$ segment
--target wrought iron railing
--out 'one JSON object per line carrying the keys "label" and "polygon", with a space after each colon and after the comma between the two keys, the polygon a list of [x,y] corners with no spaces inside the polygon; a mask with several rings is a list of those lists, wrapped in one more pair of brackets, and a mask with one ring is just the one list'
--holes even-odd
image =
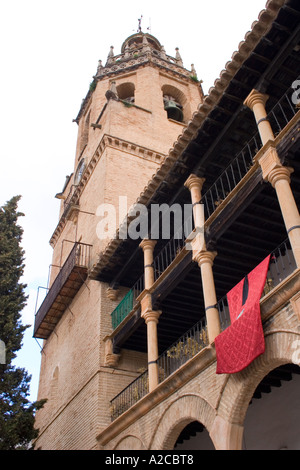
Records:
{"label": "wrought iron railing", "polygon": [[203,319],[198,322],[174,343],[163,353],[159,357],[157,361],[159,372],[159,381],[161,382],[174,372],[209,344],[207,330],[206,319]]}
{"label": "wrought iron railing", "polygon": [[293,272],[297,267],[297,266],[291,246],[289,239],[287,239],[280,245],[274,250],[271,256],[269,268],[267,276],[267,280],[263,295],[264,296],[279,284]]}
{"label": "wrought iron railing", "polygon": [[112,421],[118,417],[126,411],[144,396],[149,392],[148,377],[148,370],[144,372],[132,382],[113,399],[110,404],[111,416]]}
{"label": "wrought iron railing", "polygon": [[142,275],[134,285],[132,289],[127,293],[118,305],[114,310],[111,315],[112,327],[115,330],[119,325],[129,314],[137,303],[137,298],[144,289],[144,275]]}
{"label": "wrought iron railing", "polygon": [[[159,375],[159,382],[163,381],[185,363],[208,345],[208,337],[206,319],[202,319],[197,323],[166,350],[157,360]],[[286,240],[273,251],[271,255],[269,268],[265,288],[262,297],[267,294],[294,271],[297,267],[289,240]],[[148,371],[145,371],[130,384],[111,401],[112,420],[114,420],[128,409],[149,392],[148,383]],[[222,331],[230,326],[230,317],[226,295],[217,303]]]}
{"label": "wrought iron railing", "polygon": [[201,201],[204,205],[205,213],[205,219],[209,218],[223,201],[233,190],[248,172],[253,164],[253,159],[260,149],[262,145],[259,136],[258,131],[247,143],[230,164],[222,173],[213,184],[206,192],[203,196]]}
{"label": "wrought iron railing", "polygon": [[56,277],[39,309],[35,315],[34,335],[38,329],[61,290],[64,285],[75,267],[89,268],[90,262],[90,251],[91,245],[76,242],[70,252],[65,262],[61,268],[58,275]]}
{"label": "wrought iron railing", "polygon": [[[291,86],[288,90],[277,103],[268,114],[268,118],[271,125],[273,131],[275,135],[279,134],[293,118],[299,110],[293,98],[295,94],[295,89]],[[300,78],[298,76],[298,81]]]}
{"label": "wrought iron railing", "polygon": [[[156,281],[172,262],[180,252],[185,245],[186,234],[183,232],[175,235],[170,239],[159,253],[154,259],[153,263],[154,273],[154,280]],[[191,229],[189,233],[193,232],[192,231],[192,226],[191,224]],[[190,221],[192,223],[192,217]]]}

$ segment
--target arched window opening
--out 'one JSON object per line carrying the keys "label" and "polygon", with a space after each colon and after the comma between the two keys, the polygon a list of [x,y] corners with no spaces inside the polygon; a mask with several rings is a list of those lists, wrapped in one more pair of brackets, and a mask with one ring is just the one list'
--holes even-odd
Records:
{"label": "arched window opening", "polygon": [[80,151],[79,155],[81,155],[84,149],[88,143],[89,136],[90,120],[90,111],[89,111],[84,121],[81,135],[80,144]]}
{"label": "arched window opening", "polygon": [[130,82],[126,82],[117,86],[117,91],[119,99],[126,101],[129,103],[134,103],[135,101],[135,88],[134,84]]}
{"label": "arched window opening", "polygon": [[177,121],[179,122],[183,122],[183,113],[181,104],[177,102],[175,98],[173,96],[169,95],[164,95],[163,99],[164,103],[164,108],[167,112],[168,119],[172,119]]}
{"label": "arched window opening", "polygon": [[184,93],[177,88],[171,85],[164,85],[162,88],[163,96],[163,100],[164,108],[167,113],[167,117],[178,122],[183,122],[186,120],[188,112],[187,103],[186,97],[185,97]]}
{"label": "arched window opening", "polygon": [[174,450],[178,451],[191,450],[215,450],[213,443],[206,428],[198,421],[193,421],[186,426],[181,432],[174,446]]}
{"label": "arched window opening", "polygon": [[259,384],[254,393],[248,408],[244,423],[243,446],[243,450],[300,450],[300,435],[299,431],[300,413],[300,396],[299,392],[300,384],[300,367],[294,364],[287,364],[279,367],[271,371]]}

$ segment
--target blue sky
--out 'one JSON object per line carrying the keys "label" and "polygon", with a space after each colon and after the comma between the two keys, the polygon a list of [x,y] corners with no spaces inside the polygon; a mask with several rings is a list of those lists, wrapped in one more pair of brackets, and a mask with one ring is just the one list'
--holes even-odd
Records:
{"label": "blue sky", "polygon": [[[26,216],[19,220],[24,229],[23,246],[26,253],[26,267],[23,282],[27,283],[28,303],[23,312],[23,323],[33,325],[37,291],[39,286],[46,286],[52,252],[49,241],[58,220],[59,201],[53,197],[62,189],[66,176],[72,171],[76,145],[77,125],[72,121],[76,116],[97,68],[98,60],[105,62],[111,45],[113,45],[115,54],[119,53],[123,41],[138,29],[138,18],[143,15],[142,29],[146,31],[148,26],[169,55],[175,55],[175,47],[179,48],[185,67],[189,68],[194,63],[199,79],[203,79],[203,89],[206,94],[243,38],[265,5],[267,0],[217,0],[213,2],[194,0],[185,3],[175,0],[153,1],[137,0],[105,2],[105,7],[100,0],[42,0],[17,0],[0,3],[1,72],[0,77],[1,122],[0,170],[0,206],[15,195],[22,194],[22,199],[19,208]],[[39,344],[32,339],[32,325],[27,331],[16,362],[18,366],[25,367],[32,376],[30,400],[35,400],[37,396],[41,352]]]}

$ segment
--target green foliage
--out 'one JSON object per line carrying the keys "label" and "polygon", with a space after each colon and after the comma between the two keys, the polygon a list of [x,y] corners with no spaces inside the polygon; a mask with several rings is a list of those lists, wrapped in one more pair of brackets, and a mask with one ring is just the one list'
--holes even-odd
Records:
{"label": "green foliage", "polygon": [[199,83],[199,82],[198,78],[194,75],[190,75],[190,77],[194,82]]}
{"label": "green foliage", "polygon": [[20,197],[14,197],[3,206],[0,210],[0,339],[6,344],[6,362],[9,363],[16,357],[16,353],[21,347],[24,332],[28,327],[21,324],[21,312],[25,305],[27,298],[24,292],[26,285],[19,282],[24,270],[24,252],[20,246],[23,231],[21,227],[17,225],[17,220],[19,216],[23,216],[23,214],[17,211],[17,205]]}
{"label": "green foliage", "polygon": [[45,400],[41,400],[31,404],[27,398],[29,391],[31,376],[27,373],[25,369],[9,366],[3,367],[0,377],[0,450],[26,450],[30,448],[32,440],[38,437],[38,430],[34,428],[35,411],[43,407]]}
{"label": "green foliage", "polygon": [[22,238],[23,230],[17,223],[18,217],[24,215],[16,210],[21,196],[15,196],[0,209],[0,339],[5,345],[5,364],[0,364],[0,450],[28,449],[32,439],[36,438],[38,431],[34,429],[34,412],[43,406],[44,400],[31,404],[28,399],[31,376],[24,369],[13,366],[12,361],[16,356],[16,352],[21,348],[24,333],[28,326],[22,325],[21,312],[25,305],[27,299],[25,292],[26,285],[20,282],[24,269],[24,252],[20,245]]}
{"label": "green foliage", "polygon": [[97,82],[98,81],[94,80],[90,83],[89,89],[92,93],[96,88],[97,84]]}

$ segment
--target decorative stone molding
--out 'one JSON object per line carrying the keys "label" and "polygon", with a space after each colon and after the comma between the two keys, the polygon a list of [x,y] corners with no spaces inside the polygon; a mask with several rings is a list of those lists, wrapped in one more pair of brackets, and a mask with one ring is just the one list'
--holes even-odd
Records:
{"label": "decorative stone molding", "polygon": [[152,299],[149,290],[145,289],[144,289],[142,293],[137,297],[137,301],[140,302],[141,308],[141,312],[145,312],[152,309]]}
{"label": "decorative stone molding", "polygon": [[254,109],[255,105],[259,104],[265,106],[266,103],[269,98],[269,96],[258,91],[254,89],[253,89],[244,102],[244,105],[248,107],[253,111],[254,111]]}
{"label": "decorative stone molding", "polygon": [[141,314],[141,317],[144,318],[146,325],[150,322],[155,322],[153,323],[158,324],[159,318],[162,313],[162,311],[159,311],[147,310]]}
{"label": "decorative stone molding", "polygon": [[258,153],[256,161],[258,161],[258,162],[261,167],[263,175],[264,180],[267,181],[268,179],[269,174],[271,171],[279,166],[282,166],[276,149],[273,145],[270,144],[267,148],[265,152],[261,154],[260,152]]}
{"label": "decorative stone molding", "polygon": [[274,189],[275,187],[277,182],[280,181],[287,181],[289,185],[291,181],[290,175],[294,172],[293,168],[287,167],[281,165],[274,168],[270,171],[268,175],[268,179]]}
{"label": "decorative stone molding", "polygon": [[215,251],[200,251],[195,255],[194,259],[198,264],[200,268],[203,264],[209,264],[212,268],[214,260],[217,255],[217,252]]}
{"label": "decorative stone molding", "polygon": [[184,184],[191,192],[194,188],[198,189],[198,192],[199,190],[201,195],[202,188],[205,181],[205,178],[201,177],[203,178],[197,176],[193,174],[191,174],[188,178]]}
{"label": "decorative stone molding", "polygon": [[118,297],[119,291],[116,289],[114,289],[110,287],[108,289],[107,287],[106,293],[109,300],[116,301]]}
{"label": "decorative stone molding", "polygon": [[113,368],[115,368],[119,365],[118,364],[120,358],[120,355],[116,354],[113,353],[113,345],[112,341],[110,337],[106,337],[105,339],[104,337],[105,353],[105,366]]}

